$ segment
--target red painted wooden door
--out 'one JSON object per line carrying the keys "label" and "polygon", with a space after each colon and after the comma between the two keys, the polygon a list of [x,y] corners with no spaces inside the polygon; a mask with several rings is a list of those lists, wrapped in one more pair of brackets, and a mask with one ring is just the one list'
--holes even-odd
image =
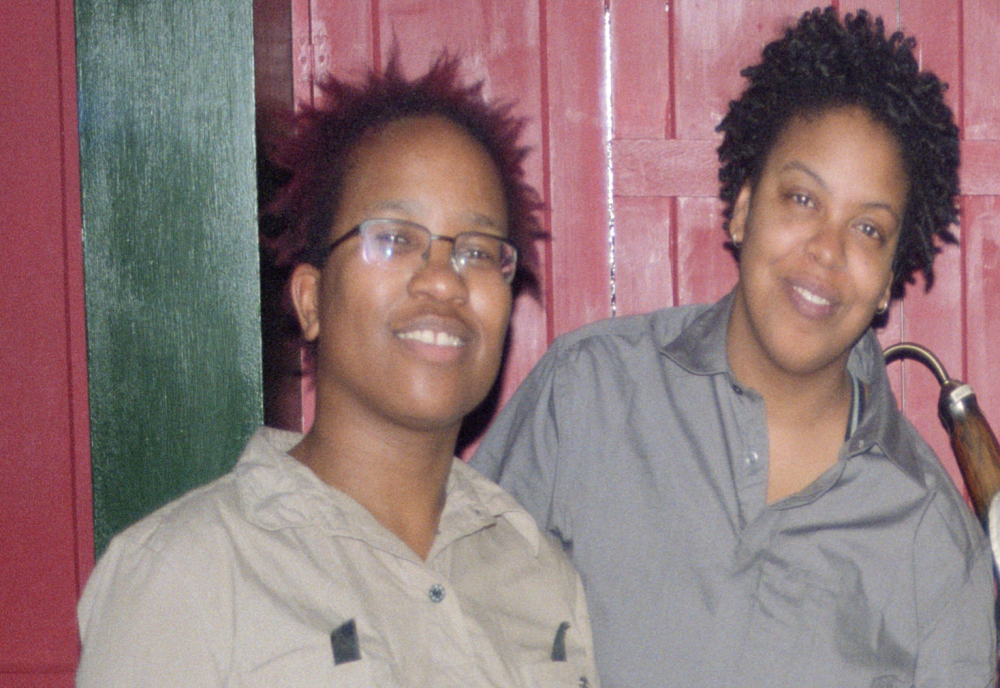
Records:
{"label": "red painted wooden door", "polygon": [[[352,3],[296,0],[296,93],[307,96],[309,77],[332,71],[340,76],[382,59],[395,39],[413,73],[425,68],[436,51],[445,46],[463,53],[468,76],[486,80],[489,95],[517,100],[517,111],[530,118],[531,176],[549,204],[544,305],[522,299],[514,318],[514,355],[506,372],[506,398],[554,336],[596,319],[678,304],[711,301],[728,291],[736,279],[735,263],[723,247],[715,149],[719,141],[714,129],[742,85],[739,69],[757,59],[761,48],[815,1],[712,0],[533,0],[462,2],[403,0],[358,0]],[[1000,279],[1000,177],[993,164],[1000,152],[1000,95],[992,70],[1000,50],[992,38],[1000,27],[1000,9],[990,0],[944,3],[932,0],[878,0],[863,5],[895,27],[917,36],[921,62],[951,84],[948,96],[962,129],[964,154],[961,247],[949,247],[937,262],[937,284],[927,295],[919,284],[893,310],[881,341],[913,340],[932,348],[953,375],[974,385],[985,414],[1000,424],[1000,385],[992,373],[989,342],[1000,338],[1000,290],[990,287]],[[947,439],[936,418],[937,382],[919,363],[894,364],[890,374],[905,411],[958,477]],[[841,1],[840,10],[850,12],[861,4]]]}

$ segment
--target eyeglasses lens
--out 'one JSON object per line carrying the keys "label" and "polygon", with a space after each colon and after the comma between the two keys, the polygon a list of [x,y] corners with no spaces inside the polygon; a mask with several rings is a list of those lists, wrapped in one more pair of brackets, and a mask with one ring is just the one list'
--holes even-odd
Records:
{"label": "eyeglasses lens", "polygon": [[466,232],[453,237],[433,235],[425,228],[417,224],[398,220],[371,220],[359,226],[363,244],[363,254],[366,261],[375,264],[394,264],[419,257],[424,258],[428,255],[431,239],[440,239],[452,243],[452,262],[458,274],[499,272],[505,281],[511,281],[516,269],[517,252],[512,244],[498,237],[486,233]]}

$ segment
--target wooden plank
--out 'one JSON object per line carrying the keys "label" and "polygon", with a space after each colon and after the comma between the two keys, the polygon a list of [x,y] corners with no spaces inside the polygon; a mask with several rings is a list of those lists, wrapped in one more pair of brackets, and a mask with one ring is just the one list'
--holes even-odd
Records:
{"label": "wooden plank", "polygon": [[678,198],[677,203],[677,305],[715,302],[732,289],[737,280],[738,272],[735,260],[724,248],[727,237],[722,229],[721,201],[709,198]]}
{"label": "wooden plank", "polygon": [[74,611],[81,580],[91,569],[93,553],[89,515],[89,456],[78,168],[72,2],[49,0],[39,4],[7,3],[0,5],[0,82],[4,83],[0,107],[0,164],[11,173],[0,178],[0,224],[5,230],[0,248],[0,377],[0,497],[5,505],[0,511],[0,552],[5,564],[0,569],[0,682],[9,685],[48,685],[47,672],[64,674],[58,685],[70,685],[64,676],[74,669],[78,650]]}
{"label": "wooden plank", "polygon": [[613,49],[611,59],[612,99],[614,111],[613,134],[615,139],[659,139],[673,137],[671,82],[671,13],[667,2],[610,2],[610,24]]}
{"label": "wooden plank", "polygon": [[81,145],[91,422],[96,547],[99,552],[111,535],[159,505],[231,468],[249,434],[262,420],[258,264],[255,188],[252,19],[250,4],[221,8],[208,0],[181,0],[125,5],[108,0],[79,0],[76,5],[80,89]]}
{"label": "wooden plank", "polygon": [[616,314],[621,316],[650,311],[674,305],[674,250],[672,238],[672,213],[674,200],[662,197],[615,197],[615,292]]}
{"label": "wooden plank", "polygon": [[1000,195],[1000,167],[997,163],[1000,159],[1000,140],[963,139],[962,144],[961,187],[963,196],[995,196]]}
{"label": "wooden plank", "polygon": [[744,67],[759,61],[761,50],[766,43],[779,37],[781,30],[815,5],[814,0],[796,0],[780,3],[721,0],[707,0],[702,2],[675,3],[674,34],[675,133],[678,138],[695,139],[711,139],[715,137],[714,129],[727,111],[729,101],[737,97],[746,84],[739,73]]}
{"label": "wooden plank", "polygon": [[[982,140],[998,141],[1000,136],[1000,81],[997,77],[996,65],[1000,51],[996,38],[1000,33],[1000,4],[987,0],[975,0],[962,3],[962,41],[960,49],[964,82],[962,86],[963,98],[962,126],[963,135],[967,142]],[[992,169],[982,179],[989,179],[993,189],[1000,185],[995,181],[1000,175],[994,157]]]}
{"label": "wooden plank", "polygon": [[616,196],[716,197],[719,191],[717,146],[719,141],[711,140],[670,139],[666,140],[617,140],[612,143],[612,156],[614,168],[614,191]]}
{"label": "wooden plank", "polygon": [[964,199],[962,207],[963,217],[963,247],[965,252],[964,273],[968,287],[966,297],[966,340],[967,370],[956,369],[952,374],[971,384],[976,392],[981,409],[996,431],[1000,431],[1000,386],[997,375],[997,344],[1000,340],[1000,197],[975,197]]}
{"label": "wooden plank", "polygon": [[[962,257],[962,250],[950,245],[935,261],[935,283],[931,292],[924,294],[924,283],[920,277],[899,306],[900,339],[920,342],[929,348],[957,375],[961,373],[965,353]],[[898,26],[908,35],[916,36],[917,41],[916,56],[922,68],[932,71],[951,87],[946,93],[946,99],[956,114],[956,121],[961,121],[963,94],[960,81],[961,40],[959,31],[961,9],[958,3],[941,3],[930,0],[904,0],[898,5]],[[922,365],[905,365],[903,371],[900,403],[906,415],[932,447],[958,485],[964,487],[946,434],[937,417],[937,403],[940,387],[935,378]],[[894,8],[883,12],[887,28],[895,26],[889,20],[897,18]]]}
{"label": "wooden plank", "polygon": [[362,78],[372,64],[381,64],[372,0],[353,0],[349,2],[322,2],[318,0],[291,0],[294,10],[296,57],[296,89],[305,95],[305,84],[311,80],[318,81],[330,74],[354,80]]}
{"label": "wooden plank", "polygon": [[8,674],[0,673],[0,687],[5,688],[70,688],[74,687],[75,670],[73,671],[52,671],[17,674]]}
{"label": "wooden plank", "polygon": [[546,145],[551,228],[551,291],[547,296],[550,338],[611,314],[608,158],[605,149],[605,112],[601,94],[603,67],[603,2],[599,0],[545,0],[541,5],[543,15],[544,115],[547,125],[548,138]]}

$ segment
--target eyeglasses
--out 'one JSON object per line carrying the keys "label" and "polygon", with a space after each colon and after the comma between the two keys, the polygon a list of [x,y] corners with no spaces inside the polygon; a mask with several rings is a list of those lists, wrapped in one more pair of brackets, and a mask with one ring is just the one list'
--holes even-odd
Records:
{"label": "eyeglasses", "polygon": [[356,234],[361,237],[363,259],[370,264],[384,266],[415,267],[420,259],[425,262],[429,259],[431,242],[436,239],[452,243],[451,262],[454,270],[461,276],[499,274],[508,284],[513,280],[517,263],[517,249],[512,243],[495,235],[472,231],[461,233],[453,237],[434,234],[421,225],[404,220],[390,219],[370,219],[359,224],[327,246],[320,254],[320,260],[324,261],[337,247]]}

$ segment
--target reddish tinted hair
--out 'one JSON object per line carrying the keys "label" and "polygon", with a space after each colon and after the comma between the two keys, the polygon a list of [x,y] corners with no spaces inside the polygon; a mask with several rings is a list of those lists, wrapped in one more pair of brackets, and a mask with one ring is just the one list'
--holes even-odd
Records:
{"label": "reddish tinted hair", "polygon": [[290,136],[274,153],[275,163],[289,172],[290,179],[267,210],[282,219],[282,232],[265,240],[280,264],[310,263],[318,266],[340,203],[340,195],[354,149],[364,137],[399,119],[436,115],[456,123],[481,144],[495,164],[504,189],[508,221],[508,238],[516,245],[520,258],[514,288],[537,287],[538,256],[534,241],[544,235],[539,218],[542,203],[536,190],[525,182],[524,162],[529,149],[517,144],[525,121],[511,115],[511,103],[487,103],[482,94],[482,81],[466,86],[459,81],[459,59],[443,52],[425,75],[409,81],[402,75],[397,51],[393,52],[383,72],[371,70],[359,84],[332,78],[320,83],[322,105],[305,108],[291,119]]}

